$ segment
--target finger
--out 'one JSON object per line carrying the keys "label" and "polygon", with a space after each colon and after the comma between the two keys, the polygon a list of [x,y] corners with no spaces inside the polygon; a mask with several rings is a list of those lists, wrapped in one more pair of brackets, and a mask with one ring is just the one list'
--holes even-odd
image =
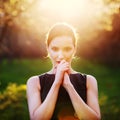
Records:
{"label": "finger", "polygon": [[63,60],[60,62],[62,64],[66,62],[67,61]]}
{"label": "finger", "polygon": [[65,63],[64,66],[66,67],[70,67],[69,63]]}
{"label": "finger", "polygon": [[65,70],[63,71],[68,71],[69,70],[69,66],[65,66],[63,69]]}

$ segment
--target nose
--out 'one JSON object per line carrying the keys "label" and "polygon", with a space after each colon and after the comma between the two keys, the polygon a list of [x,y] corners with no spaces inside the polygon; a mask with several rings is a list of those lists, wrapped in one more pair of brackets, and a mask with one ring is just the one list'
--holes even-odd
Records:
{"label": "nose", "polygon": [[59,51],[58,56],[59,59],[63,59],[64,57],[63,52],[61,51]]}

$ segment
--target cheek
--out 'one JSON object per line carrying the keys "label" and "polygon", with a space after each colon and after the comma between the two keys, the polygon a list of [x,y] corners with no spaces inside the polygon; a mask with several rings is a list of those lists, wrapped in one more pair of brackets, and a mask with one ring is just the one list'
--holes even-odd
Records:
{"label": "cheek", "polygon": [[67,60],[71,60],[73,58],[74,54],[74,52],[72,50],[71,52],[67,52],[65,57],[66,57]]}
{"label": "cheek", "polygon": [[73,49],[67,53],[69,57],[70,56],[73,56],[75,52],[74,53],[74,49]]}
{"label": "cheek", "polygon": [[49,54],[50,58],[55,59],[57,57],[57,53],[52,51],[49,51]]}

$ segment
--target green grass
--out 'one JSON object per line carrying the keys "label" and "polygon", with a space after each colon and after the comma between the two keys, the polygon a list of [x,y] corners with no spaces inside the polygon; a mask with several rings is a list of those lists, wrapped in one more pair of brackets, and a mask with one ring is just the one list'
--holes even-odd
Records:
{"label": "green grass", "polygon": [[[25,93],[20,91],[26,91],[22,89],[21,85],[25,85],[30,76],[38,75],[47,71],[49,71],[52,66],[49,59],[37,59],[29,60],[23,59],[25,60],[18,60],[16,59],[12,61],[7,60],[3,60],[0,64],[0,95],[1,99],[0,101],[0,105],[1,107],[3,103],[10,101],[12,101],[10,105],[5,105],[7,106],[1,109],[0,110],[0,116],[2,116],[1,120],[9,120],[17,117],[24,116],[26,116],[21,118],[24,119],[29,119],[28,114],[27,106],[26,97]],[[92,63],[88,61],[76,58],[75,60],[74,58],[72,65],[75,70],[83,73],[90,74],[96,77],[98,83],[99,93],[99,100],[102,116],[102,120],[119,120],[120,118],[120,99],[119,90],[120,82],[119,78],[120,68],[111,68],[104,65],[103,65]],[[13,94],[17,97],[15,98],[8,98],[5,96],[9,96],[7,87],[9,86],[10,90],[13,90],[13,85],[15,90],[19,91],[16,96],[16,93]],[[16,106],[14,106],[14,101],[15,101],[18,96],[18,98],[21,96],[25,96],[24,99],[17,99],[18,100]],[[18,108],[18,103],[20,103],[21,107],[19,106]],[[18,109],[18,113],[14,112]],[[22,110],[24,111],[25,109],[25,112],[21,112]],[[9,118],[7,117],[5,116],[9,116]],[[15,83],[15,85],[12,84]]]}

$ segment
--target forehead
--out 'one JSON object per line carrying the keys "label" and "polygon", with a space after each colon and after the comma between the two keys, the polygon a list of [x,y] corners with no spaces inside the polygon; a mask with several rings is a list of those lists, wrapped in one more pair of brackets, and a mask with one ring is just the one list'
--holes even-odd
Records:
{"label": "forehead", "polygon": [[69,46],[73,45],[73,42],[72,37],[68,36],[57,36],[59,37],[55,37],[54,40],[53,38],[50,44],[52,46]]}

